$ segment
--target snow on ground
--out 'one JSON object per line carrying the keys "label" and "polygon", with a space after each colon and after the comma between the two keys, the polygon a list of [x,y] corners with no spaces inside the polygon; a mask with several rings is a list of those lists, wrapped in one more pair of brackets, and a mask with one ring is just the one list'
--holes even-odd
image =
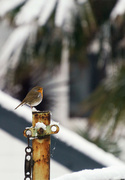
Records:
{"label": "snow on ground", "polygon": [[[25,152],[26,144],[18,140],[10,135],[4,131],[0,129],[0,141],[1,145],[0,152],[0,179],[7,180],[11,178],[13,180],[23,180],[24,178],[24,166]],[[71,172],[71,171],[60,164],[52,160],[51,161],[51,165],[50,172],[51,178],[55,178]]]}
{"label": "snow on ground", "polygon": [[115,167],[111,167],[99,169],[89,170],[85,170],[77,172],[72,173],[67,175],[65,175],[61,177],[53,179],[54,180],[121,180],[125,179],[125,166],[115,166],[117,167],[113,166]]}

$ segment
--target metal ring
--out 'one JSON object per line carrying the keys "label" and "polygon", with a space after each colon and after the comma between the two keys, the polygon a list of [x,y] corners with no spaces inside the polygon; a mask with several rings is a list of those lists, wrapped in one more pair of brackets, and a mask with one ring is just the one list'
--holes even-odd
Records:
{"label": "metal ring", "polygon": [[[51,125],[50,128],[51,126],[51,134],[55,134],[59,132],[59,126],[57,125]],[[56,130],[54,132],[52,129],[54,127],[56,127]]]}

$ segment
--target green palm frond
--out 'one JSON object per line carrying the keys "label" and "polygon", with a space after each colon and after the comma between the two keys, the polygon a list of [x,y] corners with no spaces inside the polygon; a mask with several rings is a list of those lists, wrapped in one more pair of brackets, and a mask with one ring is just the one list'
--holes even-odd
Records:
{"label": "green palm frond", "polygon": [[91,111],[91,118],[90,116],[91,121],[95,122],[99,122],[102,125],[107,125],[111,120],[112,122],[112,132],[117,126],[119,121],[120,122],[124,123],[125,121],[125,117],[124,119],[125,113],[125,66],[123,65],[112,77],[106,79],[83,104],[84,104],[84,111]]}

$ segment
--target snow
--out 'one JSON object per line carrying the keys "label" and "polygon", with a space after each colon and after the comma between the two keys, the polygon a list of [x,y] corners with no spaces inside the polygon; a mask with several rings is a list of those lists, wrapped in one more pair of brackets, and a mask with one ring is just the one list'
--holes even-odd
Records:
{"label": "snow", "polygon": [[11,10],[15,8],[27,0],[1,0],[0,3],[0,16],[3,16]]}
{"label": "snow", "polygon": [[[1,50],[0,61],[0,66],[1,68],[0,75],[4,75],[6,73],[8,66],[10,66],[9,60],[11,59],[11,66],[16,66],[16,65],[19,55],[20,54],[23,47],[27,39],[31,32],[32,32],[37,28],[32,25],[25,25],[27,26],[22,26],[15,29],[11,35],[9,37]],[[15,58],[11,55],[13,55],[13,52],[15,52]],[[12,59],[10,58],[13,57]]]}
{"label": "snow", "polygon": [[[0,175],[1,179],[8,180],[11,176],[11,179],[16,180],[20,180],[24,179],[24,163],[25,153],[24,149],[26,148],[26,144],[25,144],[13,137],[9,135],[9,134],[2,130],[0,130],[1,143],[0,154],[1,163],[0,164]],[[125,177],[125,166],[114,166],[106,168],[90,170],[84,170],[77,172],[71,173],[71,171],[64,167],[60,164],[52,160],[50,162],[51,166],[50,171],[51,179],[54,180],[110,180],[108,179],[115,180],[124,179]]]}
{"label": "snow", "polygon": [[[73,17],[72,19],[72,14],[76,13],[76,8],[75,1],[73,0],[59,0],[61,1],[53,0],[49,0],[46,4],[46,0],[27,0],[23,5],[20,10],[17,14],[14,20],[16,25],[15,29],[7,40],[4,44],[2,50],[1,48],[0,61],[1,69],[0,73],[0,77],[4,77],[9,67],[12,69],[16,67],[18,64],[19,57],[21,53],[25,43],[31,33],[33,37],[33,33],[37,31],[38,26],[43,26],[47,21],[55,7],[56,7],[55,24],[55,25],[59,27],[63,26],[66,31],[71,31],[72,29],[72,23]],[[24,0],[20,0],[17,4],[15,0],[3,0],[1,1],[0,2],[0,12],[1,16],[6,14],[7,12],[12,10],[13,9],[18,5],[23,2],[24,2]],[[0,84],[2,88],[3,86],[4,88],[4,80],[1,80]],[[57,7],[54,5],[56,5],[57,2]],[[8,9],[6,7],[7,5]]]}
{"label": "snow", "polygon": [[27,1],[23,7],[22,7],[20,11],[17,15],[15,19],[15,21],[17,25],[28,24],[32,22],[37,18],[38,18],[40,13],[43,9],[46,4],[49,4],[45,2],[47,1],[45,0],[36,0],[38,1],[34,0],[30,0],[28,1]]}
{"label": "snow", "polygon": [[[56,137],[60,139],[62,141],[66,143],[70,146],[85,154],[93,159],[94,159],[100,163],[106,165],[104,166],[120,165],[118,166],[125,165],[125,163],[116,158],[111,154],[106,152],[103,150],[99,148],[94,144],[90,142],[89,142],[85,139],[74,132],[68,129],[67,129],[60,125],[60,130],[58,134],[54,135],[54,137]],[[70,140],[73,139],[73,141]]]}
{"label": "snow", "polygon": [[46,3],[44,7],[39,16],[38,22],[40,26],[46,25],[45,24],[51,15],[53,10],[54,10],[57,0],[51,0],[47,3]]}
{"label": "snow", "polygon": [[[6,180],[10,179],[15,180],[23,180],[24,178],[24,164],[25,152],[26,144],[18,140],[4,131],[0,129],[0,139],[1,137],[0,143],[1,141],[0,147],[1,145],[0,152],[0,179]],[[71,173],[71,171],[65,167],[51,159],[50,162],[51,167],[50,169],[50,173],[51,179],[54,178],[61,176],[68,173]]]}
{"label": "snow", "polygon": [[20,141],[19,141],[15,138],[11,136],[2,130],[0,128],[0,147],[1,145],[0,152],[0,179],[8,180],[11,176],[11,179],[15,180],[18,179],[20,180],[23,179],[24,173],[24,160],[25,154],[24,149],[26,146],[25,144]]}
{"label": "snow", "polygon": [[[50,16],[55,7],[55,6],[57,2],[57,7],[55,19],[55,24],[60,27],[62,26],[68,21],[69,25],[70,24],[71,16],[73,15],[70,15],[76,11],[76,7],[75,2],[74,0],[52,0],[48,0],[46,4],[46,0],[27,0],[29,1],[23,0],[1,0],[0,3],[0,16],[2,17],[7,13],[15,8],[21,4],[24,3],[24,4],[21,9],[18,13],[15,18],[15,22],[17,26],[18,25],[28,24],[34,21],[38,21],[38,24],[41,26],[45,24]],[[125,0],[118,0],[110,15],[111,19],[113,19],[117,17],[117,15],[121,15],[122,14],[125,12]],[[77,3],[82,4],[80,3],[84,3],[88,0],[78,0]]]}
{"label": "snow", "polygon": [[0,105],[4,108],[9,111],[11,111],[21,117],[24,118],[29,122],[33,121],[32,120],[32,116],[31,109],[27,106],[23,106],[19,108],[16,110],[15,109],[16,106],[22,102],[14,98],[0,90]]}
{"label": "snow", "polygon": [[46,125],[44,123],[40,122],[36,123],[36,127],[35,125],[36,129],[37,129],[41,128],[45,130],[46,130]]}
{"label": "snow", "polygon": [[68,0],[68,3],[67,0],[61,0],[59,1],[58,2],[55,18],[55,22],[56,26],[60,27],[64,25],[65,22],[66,24],[67,20],[69,24],[72,22],[70,22],[72,15],[70,15],[76,11],[75,1],[73,0]]}
{"label": "snow", "polygon": [[21,9],[19,13],[17,15],[15,19],[16,26],[17,25],[19,25],[28,24],[36,20],[40,26],[43,26],[47,21],[55,7],[55,6],[57,2],[57,8],[55,18],[55,24],[60,27],[61,26],[63,26],[65,22],[71,23],[71,14],[75,12],[76,10],[75,5],[75,1],[73,0],[58,0],[60,1],[54,0],[48,0],[46,4],[46,0],[37,0],[37,2],[36,4],[36,0],[30,0],[25,3],[25,4]]}
{"label": "snow", "polygon": [[125,0],[118,0],[115,6],[112,11],[110,17],[112,18],[110,19],[114,19],[119,15],[121,15],[125,13]]}
{"label": "snow", "polygon": [[[55,177],[72,172],[70,171],[59,164],[55,162],[56,167],[55,169],[51,163],[51,178],[57,178],[53,180],[77,180],[75,179],[82,180],[107,180],[112,179],[117,180],[121,178],[125,178],[125,164],[118,159],[116,158],[112,155],[103,151],[103,150],[99,148],[95,145],[89,142],[75,133],[67,129],[60,125],[60,130],[58,134],[57,134],[53,136],[57,138],[81,152],[85,154],[99,162],[104,164],[107,166],[118,166],[116,167],[110,167],[101,169],[89,170],[84,170],[79,172],[75,172],[58,178]],[[24,152],[25,144],[21,142],[10,136],[3,131],[1,129],[0,133],[1,139],[2,140],[1,144],[0,155],[1,161],[0,168],[1,176],[6,180],[11,176],[13,180],[19,179],[20,180],[23,178],[23,174],[24,170],[23,171]],[[19,109],[15,110],[13,109],[21,102],[1,91],[0,92],[0,105],[4,108],[15,113],[20,116],[31,122],[32,118],[32,112],[30,108],[26,106],[20,107]],[[6,166],[5,162],[6,162],[9,161]],[[16,165],[16,173],[15,170],[15,163]],[[54,124],[54,122],[52,119],[52,124]],[[42,124],[38,124],[38,126],[41,125]],[[73,141],[70,140],[73,139]],[[4,173],[7,172],[9,173]]]}
{"label": "snow", "polygon": [[125,179],[125,166],[113,166],[111,167],[99,169],[89,170],[84,170],[77,172],[72,173],[67,175],[65,175],[61,177],[53,179],[54,180],[116,180]]}
{"label": "snow", "polygon": [[[82,153],[83,153],[100,163],[105,165],[106,166],[110,166],[114,165],[117,166],[121,166],[125,165],[125,163],[121,161],[117,158],[112,155],[113,154],[108,153],[103,150],[99,148],[94,144],[88,141],[80,136],[74,132],[68,129],[67,129],[60,125],[60,127],[59,125],[60,131],[56,134],[53,136],[59,139],[63,142],[74,148]],[[21,102],[13,98],[5,93],[1,91],[0,92],[0,105],[6,109],[11,111],[24,118],[28,121],[31,122],[32,120],[32,113],[30,108],[26,106],[21,107],[16,110],[13,109]],[[52,119],[52,124],[54,124],[54,122]],[[73,140],[73,141],[70,140],[74,139]]]}

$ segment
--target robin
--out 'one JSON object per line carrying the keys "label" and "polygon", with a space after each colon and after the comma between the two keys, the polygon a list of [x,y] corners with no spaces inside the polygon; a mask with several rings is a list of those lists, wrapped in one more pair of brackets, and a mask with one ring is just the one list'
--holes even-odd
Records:
{"label": "robin", "polygon": [[38,86],[37,86],[33,88],[28,92],[28,93],[21,103],[15,108],[16,110],[19,106],[23,105],[22,106],[25,104],[29,105],[32,109],[35,105],[36,106],[42,102],[43,96],[43,88]]}

